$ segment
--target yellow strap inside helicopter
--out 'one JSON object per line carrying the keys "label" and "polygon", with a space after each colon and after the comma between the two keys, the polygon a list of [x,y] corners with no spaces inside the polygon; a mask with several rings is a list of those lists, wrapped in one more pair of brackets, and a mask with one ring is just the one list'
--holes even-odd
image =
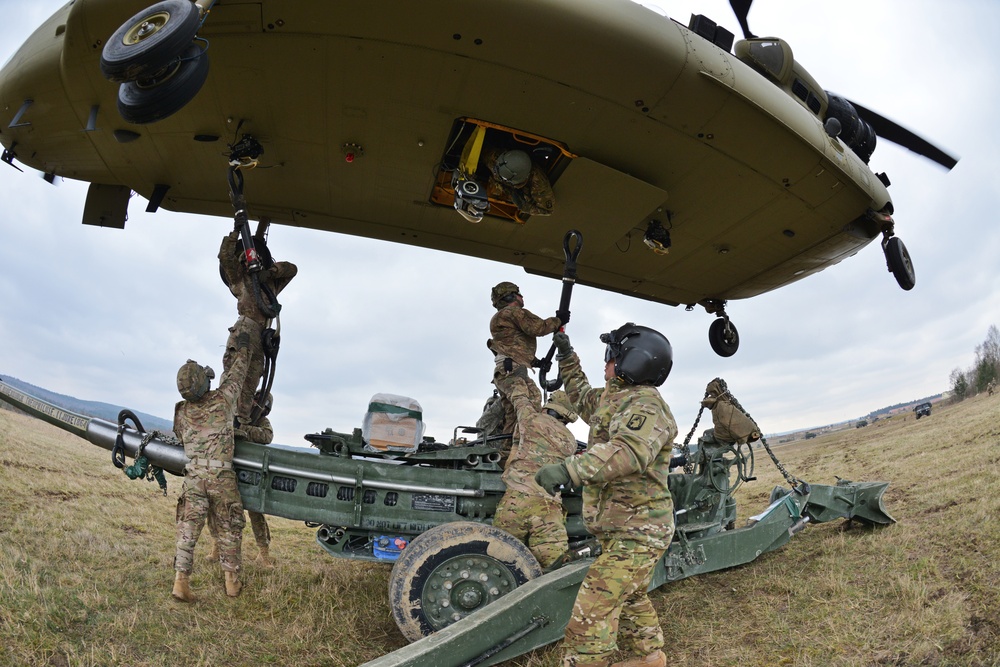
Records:
{"label": "yellow strap inside helicopter", "polygon": [[470,175],[475,174],[477,169],[482,147],[487,129],[481,125],[476,125],[472,135],[465,145],[459,165],[459,172]]}

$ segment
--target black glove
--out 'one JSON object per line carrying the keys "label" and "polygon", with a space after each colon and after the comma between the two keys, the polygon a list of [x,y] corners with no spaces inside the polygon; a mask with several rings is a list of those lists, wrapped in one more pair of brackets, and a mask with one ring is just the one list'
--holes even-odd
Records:
{"label": "black glove", "polygon": [[239,334],[236,338],[236,349],[238,350],[248,348],[250,343],[250,333],[244,332]]}
{"label": "black glove", "polygon": [[567,310],[556,310],[556,316],[559,320],[561,326],[565,326],[570,320],[570,312],[567,308]]}
{"label": "black glove", "polygon": [[572,481],[565,462],[561,462],[557,464],[549,464],[541,467],[536,474],[534,478],[536,483],[544,489],[549,495],[554,495],[563,488],[571,485]]}
{"label": "black glove", "polygon": [[569,356],[573,352],[573,348],[570,342],[568,335],[564,332],[559,331],[553,334],[553,343],[558,351],[557,359],[563,359]]}

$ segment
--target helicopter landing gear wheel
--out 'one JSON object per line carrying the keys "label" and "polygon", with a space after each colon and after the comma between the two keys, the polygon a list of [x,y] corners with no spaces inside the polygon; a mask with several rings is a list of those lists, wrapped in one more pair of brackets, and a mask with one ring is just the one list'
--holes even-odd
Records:
{"label": "helicopter landing gear wheel", "polygon": [[410,641],[416,641],[459,620],[530,580],[542,575],[541,567],[525,545],[506,532],[488,525],[471,522],[454,522],[437,526],[421,534],[408,544],[393,567],[389,584],[389,599],[393,617],[403,635]]}
{"label": "helicopter landing gear wheel", "polygon": [[728,317],[719,317],[710,325],[709,332],[709,339],[711,347],[716,354],[722,357],[730,357],[738,350],[739,344],[739,334],[734,324],[730,321]]}
{"label": "helicopter landing gear wheel", "polygon": [[913,264],[908,252],[901,239],[897,237],[890,237],[883,243],[883,247],[889,271],[893,274],[900,287],[904,290],[909,291],[915,286],[915,272]]}
{"label": "helicopter landing gear wheel", "polygon": [[101,71],[108,80],[121,83],[150,77],[175,61],[195,36],[201,24],[200,8],[189,0],[164,0],[135,15],[121,26],[110,38],[103,49],[100,63]]}
{"label": "helicopter landing gear wheel", "polygon": [[179,61],[151,77],[121,84],[118,96],[118,109],[121,116],[125,121],[135,124],[146,124],[161,120],[177,112],[193,99],[207,79],[209,65],[207,53],[196,44],[191,43]]}

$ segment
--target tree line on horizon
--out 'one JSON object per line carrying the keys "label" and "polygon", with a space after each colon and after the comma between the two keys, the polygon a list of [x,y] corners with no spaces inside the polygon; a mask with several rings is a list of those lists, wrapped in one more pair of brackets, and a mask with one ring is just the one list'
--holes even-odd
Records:
{"label": "tree line on horizon", "polygon": [[985,391],[990,382],[996,382],[1000,377],[1000,332],[996,325],[990,325],[986,339],[975,348],[975,361],[972,366],[966,369],[956,368],[951,372],[949,380],[953,400],[957,402]]}

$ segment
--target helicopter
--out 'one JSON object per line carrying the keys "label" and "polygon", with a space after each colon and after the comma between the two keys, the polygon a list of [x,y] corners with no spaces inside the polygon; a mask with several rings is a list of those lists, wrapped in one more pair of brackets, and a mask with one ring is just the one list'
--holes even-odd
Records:
{"label": "helicopter", "polygon": [[[715,315],[708,334],[713,351],[724,357],[736,353],[740,336],[726,309],[728,301],[755,297],[824,270],[879,239],[888,269],[904,291],[915,287],[914,265],[896,230],[888,176],[867,166],[878,136],[900,144],[950,169],[957,161],[939,148],[855,102],[823,90],[780,38],[753,36],[747,22],[751,2],[732,2],[744,32],[742,40],[703,15],[682,23],[627,0],[552,0],[503,3],[402,3],[374,6],[322,2],[300,7],[270,0],[73,0],[40,26],[0,71],[0,136],[4,162],[90,183],[83,223],[124,228],[132,191],[148,200],[147,208],[227,217],[244,182],[252,216],[260,221],[369,237],[509,263],[533,274],[558,278],[563,274],[563,234],[572,227],[588,240],[575,279],[581,284]],[[490,156],[509,151],[525,153],[550,183],[556,200],[549,215],[526,214],[511,193],[496,188]]]}

